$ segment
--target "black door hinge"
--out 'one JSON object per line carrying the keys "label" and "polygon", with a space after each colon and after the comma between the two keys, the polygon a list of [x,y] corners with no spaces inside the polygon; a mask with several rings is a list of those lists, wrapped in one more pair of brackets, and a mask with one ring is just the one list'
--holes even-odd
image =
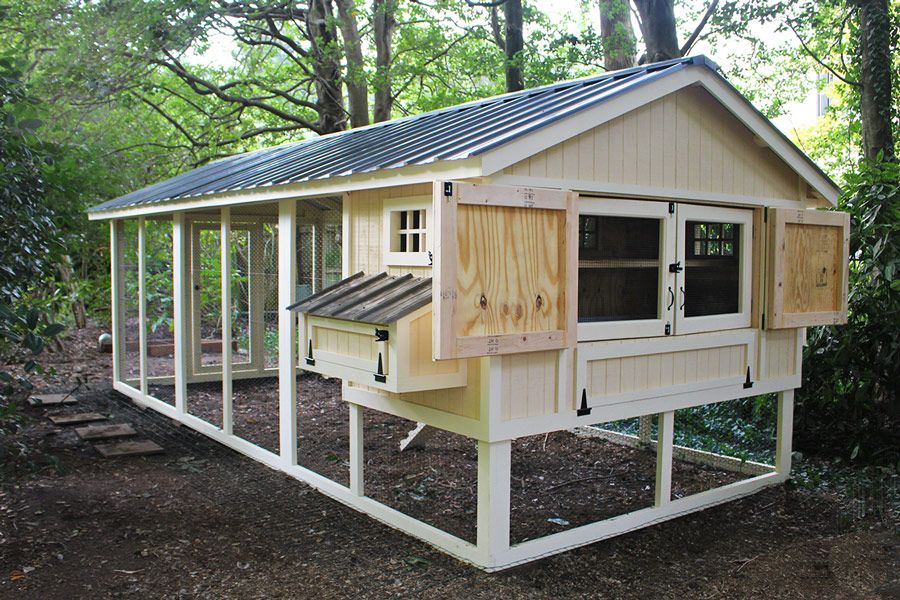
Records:
{"label": "black door hinge", "polygon": [[443,187],[443,192],[446,197],[452,196],[453,192],[453,186],[452,182],[444,182]]}
{"label": "black door hinge", "polygon": [[675,206],[676,206],[674,202],[669,202],[668,205],[668,210],[669,214],[674,214],[675,212]]}
{"label": "black door hinge", "polygon": [[386,376],[383,370],[382,355],[380,352],[378,356],[377,367],[377,371],[374,376],[375,381],[381,383],[386,383]]}
{"label": "black door hinge", "polygon": [[751,380],[751,375],[750,368],[748,365],[747,370],[746,379],[743,385],[743,389],[748,389],[753,387],[753,383]]}
{"label": "black door hinge", "polygon": [[315,366],[315,361],[313,357],[313,351],[312,342],[310,338],[308,346],[308,354],[305,360],[306,364],[310,366]]}
{"label": "black door hinge", "polygon": [[591,414],[592,408],[587,406],[587,402],[586,389],[584,389],[582,394],[580,407],[577,411],[577,416],[585,416]]}
{"label": "black door hinge", "polygon": [[765,330],[766,326],[766,315],[764,312],[761,317],[761,329]]}
{"label": "black door hinge", "polygon": [[682,267],[680,260],[676,262],[669,265],[669,272],[672,273],[681,273],[684,269],[683,265]]}
{"label": "black door hinge", "polygon": [[375,342],[384,342],[389,340],[389,330],[385,329],[381,329],[375,328]]}

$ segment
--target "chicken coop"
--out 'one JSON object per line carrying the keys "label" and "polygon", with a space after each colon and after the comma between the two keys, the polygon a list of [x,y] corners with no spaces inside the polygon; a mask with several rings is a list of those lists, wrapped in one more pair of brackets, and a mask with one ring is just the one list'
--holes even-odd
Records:
{"label": "chicken coop", "polygon": [[[503,95],[348,131],[225,158],[92,208],[89,218],[110,222],[114,388],[128,397],[440,550],[489,571],[511,567],[741,497],[789,477],[794,390],[800,386],[805,327],[846,321],[849,217],[831,210],[840,191],[825,174],[728,83],[711,60],[699,55]],[[650,502],[637,509],[526,540],[511,539],[514,447],[522,439],[631,419],[640,424],[637,433],[594,427],[606,439],[651,449]],[[367,446],[381,433],[370,415],[390,415],[414,425],[405,443],[442,444],[430,431],[458,435],[478,453],[470,473],[472,538],[455,535],[368,492],[369,475],[385,465]],[[685,447],[674,441],[677,411],[771,394],[777,403],[771,465]],[[673,494],[673,466],[678,460],[723,465],[748,476],[696,494]],[[330,418],[340,424],[335,463],[347,464],[347,477],[332,477],[304,463],[304,448],[318,447],[321,423]],[[311,413],[301,408],[329,388],[335,397]]]}

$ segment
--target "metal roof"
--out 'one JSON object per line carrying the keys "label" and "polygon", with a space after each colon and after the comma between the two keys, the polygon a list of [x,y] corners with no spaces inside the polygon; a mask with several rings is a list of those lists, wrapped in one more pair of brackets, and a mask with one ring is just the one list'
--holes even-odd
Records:
{"label": "metal roof", "polygon": [[509,142],[521,136],[598,104],[614,96],[692,65],[702,65],[717,72],[718,66],[703,55],[660,62],[494,97],[289,144],[254,151],[222,159],[93,207],[92,212],[146,205],[213,194],[297,183],[386,169],[473,157]]}
{"label": "metal roof", "polygon": [[387,324],[395,322],[422,307],[432,302],[432,279],[416,277],[410,274],[399,276],[391,276],[384,272],[379,274],[367,276],[359,272],[303,300],[286,308],[312,315],[376,324]]}

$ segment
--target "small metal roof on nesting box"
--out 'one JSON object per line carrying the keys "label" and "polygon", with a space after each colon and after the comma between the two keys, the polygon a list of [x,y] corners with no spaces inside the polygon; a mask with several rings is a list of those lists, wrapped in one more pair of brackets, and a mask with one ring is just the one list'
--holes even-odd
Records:
{"label": "small metal roof on nesting box", "polygon": [[287,307],[291,310],[317,316],[376,324],[389,324],[397,321],[432,302],[432,279],[416,277],[410,274],[399,276],[391,276],[384,272],[374,275],[367,276],[359,272],[300,301]]}
{"label": "small metal roof on nesting box", "polygon": [[[96,206],[89,210],[92,219],[114,218],[143,208],[142,214],[166,213],[167,205],[229,194],[256,192],[394,169],[481,158],[477,176],[486,176],[504,166],[496,161],[484,162],[501,149],[508,149],[513,142],[528,142],[530,134],[587,113],[595,107],[606,106],[624,94],[634,94],[655,84],[661,97],[679,86],[697,84],[721,88],[720,101],[730,103],[745,113],[741,120],[832,204],[840,189],[804,154],[728,83],[715,63],[703,55],[664,61],[511,93],[358,128],[224,158]],[[689,71],[691,76],[675,83],[676,75]],[[548,143],[562,141],[548,134]],[[671,85],[656,85],[664,81],[672,81]],[[587,119],[584,127],[595,125]]]}

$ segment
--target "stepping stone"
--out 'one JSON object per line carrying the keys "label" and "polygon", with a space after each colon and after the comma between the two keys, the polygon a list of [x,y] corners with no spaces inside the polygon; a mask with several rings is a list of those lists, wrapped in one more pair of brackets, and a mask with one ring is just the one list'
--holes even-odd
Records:
{"label": "stepping stone", "polygon": [[74,425],[96,421],[107,420],[108,416],[95,412],[87,412],[89,413],[84,413],[69,415],[51,415],[49,418],[53,424],[62,426],[67,425]]}
{"label": "stepping stone", "polygon": [[94,444],[94,448],[105,458],[110,458],[128,456],[136,456],[158,454],[164,452],[164,449],[150,440],[131,440],[111,443]]}
{"label": "stepping stone", "polygon": [[28,401],[31,406],[44,406],[70,404],[77,403],[77,398],[70,394],[38,394],[30,397]]}
{"label": "stepping stone", "polygon": [[106,439],[120,437],[126,437],[134,435],[137,433],[129,423],[115,424],[93,425],[81,427],[75,429],[77,435],[83,440]]}

